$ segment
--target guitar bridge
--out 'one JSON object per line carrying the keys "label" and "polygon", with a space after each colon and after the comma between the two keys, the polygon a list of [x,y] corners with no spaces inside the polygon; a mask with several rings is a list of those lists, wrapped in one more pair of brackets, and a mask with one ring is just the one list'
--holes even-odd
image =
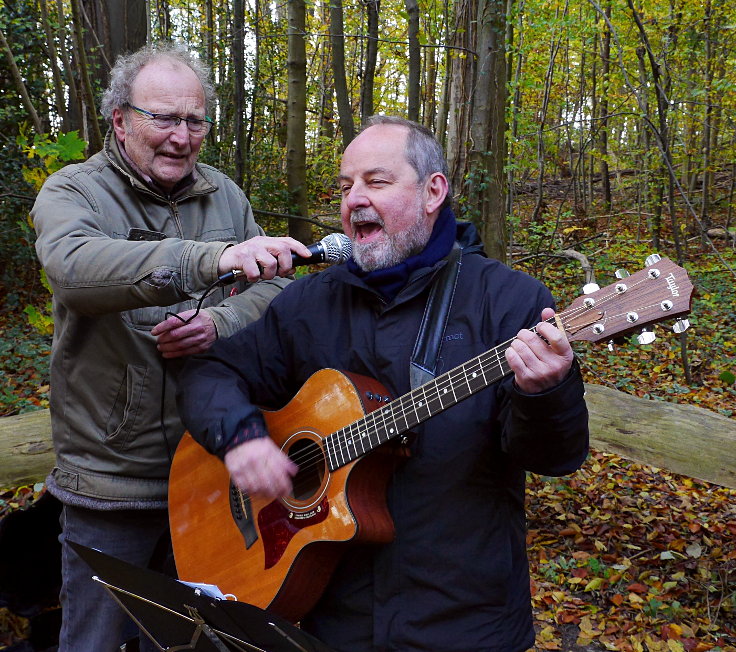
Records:
{"label": "guitar bridge", "polygon": [[244,540],[247,550],[258,540],[258,535],[253,516],[250,497],[231,483],[230,486],[230,507],[232,516]]}

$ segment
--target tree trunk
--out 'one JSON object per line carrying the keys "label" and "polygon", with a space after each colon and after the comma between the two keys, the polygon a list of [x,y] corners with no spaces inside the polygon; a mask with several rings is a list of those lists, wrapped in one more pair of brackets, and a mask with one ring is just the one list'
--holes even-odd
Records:
{"label": "tree trunk", "polygon": [[506,0],[483,1],[478,2],[477,33],[477,54],[476,91],[474,95],[470,127],[469,172],[468,205],[480,228],[485,250],[488,256],[506,262],[506,237],[505,233],[506,213],[504,168],[506,159],[505,140],[506,75],[505,37]]}
{"label": "tree trunk", "polygon": [[233,0],[232,50],[231,48],[233,64],[233,126],[235,150],[234,171],[234,181],[242,188],[245,175],[245,124],[244,120],[245,110],[245,90],[244,78],[245,74],[244,57],[244,33],[245,29],[244,16],[244,5],[243,0]]}
{"label": "tree trunk", "polygon": [[342,134],[343,149],[354,139],[355,130],[345,71],[344,33],[343,22],[343,7],[342,0],[331,0],[330,7],[330,39],[332,47],[332,63],[339,122]]}
{"label": "tree trunk", "polygon": [[50,24],[47,0],[40,0],[41,21],[46,38],[49,62],[52,73],[56,111],[61,121],[61,129],[63,133],[69,131],[69,121],[67,111],[62,78],[58,63],[58,56],[55,44],[53,31]]}
{"label": "tree trunk", "polygon": [[[470,56],[461,57],[456,54],[452,57],[451,75],[449,86],[449,103],[446,145],[446,156],[448,163],[451,184],[454,192],[461,195],[464,191],[463,182],[466,171],[469,116],[469,108],[474,91],[475,69],[475,58]],[[473,12],[474,5],[470,1],[454,6],[458,12],[455,17],[455,30],[451,44],[459,50],[474,51],[477,15]]]}
{"label": "tree trunk", "polygon": [[2,29],[0,29],[0,45],[4,51],[16,88],[22,99],[23,104],[33,124],[37,134],[44,134],[44,129],[40,119],[36,111],[16,63],[15,58]]}
{"label": "tree trunk", "polygon": [[260,0],[254,0],[254,15],[252,28],[253,32],[254,62],[254,67],[251,82],[250,111],[250,117],[248,122],[245,146],[245,157],[246,165],[244,186],[246,190],[246,194],[250,195],[252,186],[252,166],[248,163],[251,159],[251,155],[257,112],[259,93],[261,86],[261,35],[260,20],[261,16],[260,5]]}
{"label": "tree trunk", "polygon": [[379,4],[379,0],[368,0],[364,2],[367,15],[367,27],[368,25],[366,56],[362,82],[361,87],[361,101],[360,114],[361,122],[365,122],[366,119],[373,115],[374,111],[374,89],[375,75],[378,52]]}
{"label": "tree trunk", "polygon": [[[291,0],[288,4],[288,62],[287,137],[287,182],[290,199],[290,214],[308,217],[308,208],[306,186],[306,56],[305,35],[306,11],[304,0]],[[289,235],[305,244],[311,242],[311,225],[305,220],[289,219]]]}
{"label": "tree trunk", "polygon": [[82,116],[86,123],[85,138],[88,143],[88,154],[94,153],[101,150],[103,146],[103,140],[101,135],[94,96],[89,76],[89,72],[86,54],[84,46],[82,18],[81,13],[80,0],[71,0],[72,14],[72,20],[78,68],[81,81]]}
{"label": "tree trunk", "polygon": [[419,9],[417,0],[405,0],[405,4],[408,17],[408,55],[409,59],[408,66],[407,94],[408,98],[407,116],[409,120],[419,122],[420,97],[421,65],[421,54],[419,40],[418,36],[419,32]]}
{"label": "tree trunk", "polygon": [[[605,215],[610,216],[612,208],[612,201],[610,175],[608,160],[608,101],[610,65],[610,51],[611,33],[606,23],[601,41],[601,92],[598,104],[600,112],[598,145],[600,153],[600,169],[602,188],[603,208]],[[610,21],[611,13],[611,5],[609,1],[605,9],[605,15]]]}
{"label": "tree trunk", "polygon": [[60,59],[62,64],[62,68],[69,93],[69,102],[67,114],[68,121],[67,128],[68,131],[75,130],[81,131],[82,120],[81,117],[82,106],[77,87],[77,80],[75,79],[74,70],[70,57],[66,49],[66,34],[64,8],[64,4],[63,0],[57,0],[58,38]]}

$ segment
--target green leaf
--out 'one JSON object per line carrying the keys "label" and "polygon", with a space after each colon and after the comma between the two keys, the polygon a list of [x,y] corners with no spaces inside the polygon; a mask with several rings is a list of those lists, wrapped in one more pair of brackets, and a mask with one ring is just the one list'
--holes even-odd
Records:
{"label": "green leaf", "polygon": [[58,158],[64,161],[80,160],[84,158],[84,151],[87,144],[84,140],[80,138],[76,130],[61,134],[57,137],[57,154]]}

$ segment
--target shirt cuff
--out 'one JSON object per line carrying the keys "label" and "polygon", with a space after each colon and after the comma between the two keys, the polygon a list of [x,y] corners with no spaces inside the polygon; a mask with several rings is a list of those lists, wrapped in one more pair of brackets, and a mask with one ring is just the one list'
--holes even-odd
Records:
{"label": "shirt cuff", "polygon": [[228,452],[238,446],[252,440],[267,437],[268,433],[264,424],[259,420],[253,420],[246,424],[246,426],[231,439],[222,451],[223,456]]}

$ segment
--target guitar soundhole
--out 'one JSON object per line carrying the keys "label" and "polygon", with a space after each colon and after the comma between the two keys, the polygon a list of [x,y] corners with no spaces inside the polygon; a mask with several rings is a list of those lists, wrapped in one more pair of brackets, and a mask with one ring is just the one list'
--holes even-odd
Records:
{"label": "guitar soundhole", "polygon": [[325,458],[321,446],[316,442],[310,439],[300,439],[291,446],[288,453],[290,459],[298,465],[299,469],[293,480],[293,497],[300,501],[307,501],[319,491],[322,485],[325,474]]}

